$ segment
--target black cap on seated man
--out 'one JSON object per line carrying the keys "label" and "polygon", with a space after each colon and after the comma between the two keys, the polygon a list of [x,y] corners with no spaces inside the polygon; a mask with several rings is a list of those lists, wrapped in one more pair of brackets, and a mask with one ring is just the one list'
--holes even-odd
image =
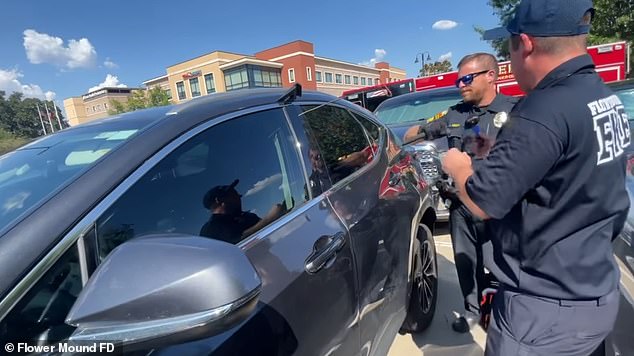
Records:
{"label": "black cap on seated man", "polygon": [[239,182],[237,178],[229,185],[225,185],[215,186],[206,193],[203,199],[203,204],[206,209],[210,210],[212,214],[209,220],[202,228],[200,234],[202,236],[213,238],[235,244],[241,241],[243,237],[243,232],[258,223],[261,219],[256,215],[252,213],[242,211],[241,195],[234,189]]}

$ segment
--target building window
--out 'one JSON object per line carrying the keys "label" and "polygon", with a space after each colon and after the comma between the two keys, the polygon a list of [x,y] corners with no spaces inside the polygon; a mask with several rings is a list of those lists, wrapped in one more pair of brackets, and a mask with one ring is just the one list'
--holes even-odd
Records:
{"label": "building window", "polygon": [[350,75],[346,75],[344,76],[345,84],[350,85],[351,83],[351,77]]}
{"label": "building window", "polygon": [[354,76],[353,79],[353,84],[355,85],[359,85],[359,78],[358,76]]}
{"label": "building window", "polygon": [[322,73],[323,72],[319,71],[314,72],[316,73],[316,82],[322,82]]}
{"label": "building window", "polygon": [[294,81],[295,83],[295,73],[293,68],[292,68],[288,70],[288,74],[289,82],[293,83]]}
{"label": "building window", "polygon": [[196,78],[193,78],[189,79],[190,88],[192,95],[192,97],[197,97],[201,95],[199,83],[197,76]]}
{"label": "building window", "polygon": [[361,85],[364,85],[365,87],[366,83],[366,79],[365,77],[361,77]]}
{"label": "building window", "polygon": [[234,68],[225,72],[225,78],[226,90],[229,91],[243,88],[266,87],[281,87],[281,71],[280,69],[249,65],[244,65],[237,68]]}
{"label": "building window", "polygon": [[373,81],[372,78],[367,78],[367,82],[369,86],[372,86],[373,85]]}
{"label": "building window", "polygon": [[333,81],[333,74],[331,73],[326,72],[325,75],[325,82],[328,83],[332,83]]}
{"label": "building window", "polygon": [[376,79],[375,77],[374,82],[375,85],[379,85],[380,83],[380,81],[377,77]]}
{"label": "building window", "polygon": [[184,86],[184,84],[181,80],[181,82],[177,82],[176,85],[178,96],[179,100],[183,100],[186,99],[186,94]]}
{"label": "building window", "polygon": [[312,81],[312,69],[310,67],[306,67],[307,76],[307,80],[310,81]]}
{"label": "building window", "polygon": [[251,71],[253,79],[253,87],[278,87],[282,86],[281,81],[281,72],[275,69],[263,67],[252,67]]}
{"label": "building window", "polygon": [[209,94],[215,93],[215,87],[214,78],[212,73],[209,73],[204,76],[206,88],[206,93]]}
{"label": "building window", "polygon": [[248,88],[249,86],[248,76],[246,66],[243,66],[238,68],[225,72],[225,77],[226,87],[227,91],[235,90],[243,88]]}
{"label": "building window", "polygon": [[336,74],[335,76],[335,80],[336,84],[342,84],[342,75],[340,74]]}
{"label": "building window", "polygon": [[172,98],[171,89],[166,89],[166,93],[168,97],[168,101],[169,99],[171,102]]}

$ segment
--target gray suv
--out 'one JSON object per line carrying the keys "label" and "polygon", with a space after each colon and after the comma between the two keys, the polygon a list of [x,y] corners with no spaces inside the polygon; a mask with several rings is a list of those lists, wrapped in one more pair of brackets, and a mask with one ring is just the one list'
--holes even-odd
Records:
{"label": "gray suv", "polygon": [[435,219],[428,185],[410,153],[370,112],[326,94],[302,91],[300,86],[289,89],[250,89],[202,97],[177,106],[149,109],[88,123],[46,136],[0,158],[0,343],[50,345],[62,341],[85,347],[96,340],[113,343],[130,354],[219,355],[385,355],[397,333],[422,331],[434,316],[437,288],[437,265],[432,230]]}

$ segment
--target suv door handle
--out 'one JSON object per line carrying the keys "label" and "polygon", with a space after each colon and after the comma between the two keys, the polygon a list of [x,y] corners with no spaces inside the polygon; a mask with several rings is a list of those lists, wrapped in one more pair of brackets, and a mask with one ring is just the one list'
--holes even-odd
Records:
{"label": "suv door handle", "polygon": [[342,249],[345,244],[345,235],[342,231],[330,236],[322,236],[316,241],[313,247],[313,251],[306,261],[305,270],[309,273],[316,273],[322,269],[334,258],[338,251]]}

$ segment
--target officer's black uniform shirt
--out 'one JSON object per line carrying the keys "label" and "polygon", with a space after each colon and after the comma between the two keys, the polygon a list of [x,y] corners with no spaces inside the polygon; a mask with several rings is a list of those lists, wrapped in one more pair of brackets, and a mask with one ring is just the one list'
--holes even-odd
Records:
{"label": "officer's black uniform shirt", "polygon": [[[518,99],[501,94],[497,94],[493,101],[486,107],[478,107],[468,103],[462,102],[450,107],[446,115],[428,125],[422,126],[419,133],[425,132],[425,139],[432,140],[447,136],[449,141],[449,148],[454,147],[475,157],[478,136],[484,137],[494,142],[499,130],[501,126],[498,114],[509,114]],[[472,118],[477,118],[477,125],[470,128],[465,125],[467,121]],[[499,120],[494,120],[497,114]]]}
{"label": "officer's black uniform shirt", "polygon": [[619,100],[595,72],[593,62],[587,54],[566,62],[547,75],[530,94],[517,104],[498,136],[496,144],[488,156],[467,182],[466,189],[472,200],[491,218],[489,225],[494,246],[495,263],[488,266],[503,284],[529,294],[560,299],[582,300],[600,297],[616,289],[618,285],[619,273],[612,253],[611,242],[623,228],[630,202],[625,187],[625,148],[630,145],[630,133],[626,115]]}

